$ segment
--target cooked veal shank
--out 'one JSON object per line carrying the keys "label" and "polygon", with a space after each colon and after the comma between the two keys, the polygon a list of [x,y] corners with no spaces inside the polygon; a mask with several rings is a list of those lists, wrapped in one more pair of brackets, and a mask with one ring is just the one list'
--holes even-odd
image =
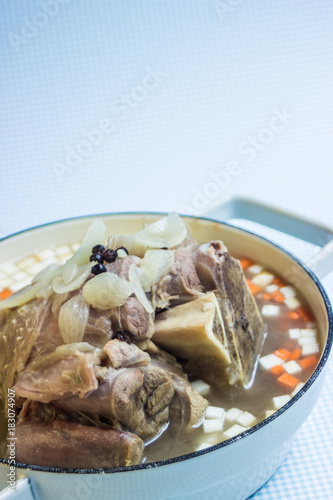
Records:
{"label": "cooked veal shank", "polygon": [[[213,383],[227,382],[245,385],[250,383],[264,338],[264,326],[254,299],[246,283],[239,261],[231,257],[222,242],[215,241],[200,246],[189,238],[172,250],[172,265],[148,288],[141,289],[151,307],[147,307],[138,292],[132,293],[117,306],[101,309],[87,302],[83,286],[95,277],[90,274],[84,283],[69,293],[40,296],[21,306],[5,311],[0,309],[0,395],[4,400],[9,388],[14,388],[19,415],[17,427],[17,461],[41,465],[68,467],[114,467],[141,463],[145,440],[151,440],[168,426],[182,433],[200,424],[209,403],[191,385],[185,372]],[[60,328],[60,308],[76,298],[83,307],[87,317],[79,341],[67,342]],[[130,266],[140,267],[141,257],[131,255],[105,265],[104,271],[130,283]]]}

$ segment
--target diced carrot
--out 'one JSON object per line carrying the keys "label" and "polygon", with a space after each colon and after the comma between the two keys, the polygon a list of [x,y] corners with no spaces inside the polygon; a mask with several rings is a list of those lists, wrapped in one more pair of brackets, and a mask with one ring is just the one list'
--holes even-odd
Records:
{"label": "diced carrot", "polygon": [[291,353],[289,357],[289,360],[298,360],[300,357],[302,353],[302,350],[298,348],[295,348]]}
{"label": "diced carrot", "polygon": [[251,280],[247,279],[248,287],[249,285],[250,290],[254,296],[255,295],[257,294],[263,289],[259,286],[254,284]]}
{"label": "diced carrot", "polygon": [[296,313],[300,315],[298,316],[306,321],[310,322],[314,320],[313,316],[310,311],[308,311],[302,307],[298,307],[296,310]]}
{"label": "diced carrot", "polygon": [[299,362],[303,369],[306,369],[314,367],[318,362],[318,357],[314,355],[311,355],[311,356],[301,359]]}
{"label": "diced carrot", "polygon": [[285,371],[282,365],[275,365],[277,366],[273,366],[270,370],[273,375],[278,376],[280,375]]}
{"label": "diced carrot", "polygon": [[275,302],[282,303],[285,301],[285,297],[282,292],[278,291],[276,291],[272,293],[272,298]]}
{"label": "diced carrot", "polygon": [[272,302],[283,303],[285,300],[285,296],[279,291],[274,291],[276,292],[268,293],[263,293],[262,295],[262,299],[266,301]]}
{"label": "diced carrot", "polygon": [[272,300],[272,294],[268,293],[264,293],[263,295],[262,293],[262,299],[266,301],[271,302]]}
{"label": "diced carrot", "polygon": [[288,360],[291,354],[291,352],[289,350],[285,349],[282,348],[282,349],[275,350],[273,354],[274,354],[284,360]]}
{"label": "diced carrot", "polygon": [[300,380],[296,377],[292,375],[287,373],[284,373],[280,376],[279,376],[277,380],[281,383],[287,387],[292,390],[300,383]]}
{"label": "diced carrot", "polygon": [[296,319],[294,320],[300,319],[300,314],[298,312],[294,311],[290,311],[289,313],[289,317],[292,319]]}
{"label": "diced carrot", "polygon": [[11,290],[7,288],[8,289],[6,289],[1,292],[0,293],[0,300],[3,300],[7,298],[12,295],[12,291]]}
{"label": "diced carrot", "polygon": [[283,280],[279,277],[274,277],[274,278],[272,282],[274,284],[278,285],[280,287],[285,286],[285,282],[283,282]]}
{"label": "diced carrot", "polygon": [[242,258],[241,260],[240,258],[240,263],[243,270],[244,270],[253,265],[254,263],[253,261],[247,258]]}

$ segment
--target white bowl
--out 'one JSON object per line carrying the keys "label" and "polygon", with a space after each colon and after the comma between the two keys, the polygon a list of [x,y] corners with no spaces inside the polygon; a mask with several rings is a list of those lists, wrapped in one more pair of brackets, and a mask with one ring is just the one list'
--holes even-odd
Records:
{"label": "white bowl", "polygon": [[[108,498],[153,500],[177,498],[194,500],[211,499],[243,500],[260,488],[274,473],[288,452],[295,434],[315,405],[323,385],[326,362],[332,345],[333,331],[332,308],[321,283],[311,271],[294,257],[270,241],[251,233],[220,222],[194,217],[185,217],[194,237],[202,243],[216,238],[223,240],[231,253],[243,254],[266,266],[285,278],[300,290],[311,307],[317,321],[322,349],[321,358],[317,367],[302,389],[284,406],[268,418],[239,435],[206,449],[168,460],[116,469],[82,469],[78,470],[43,467],[16,463],[17,478],[24,477],[31,479],[31,484],[25,487],[35,489],[41,500],[58,500],[91,498],[95,500]],[[38,249],[46,248],[53,244],[57,246],[81,240],[94,217],[84,217],[49,224],[22,232],[0,241],[0,263],[29,254]],[[131,234],[142,228],[145,221],[149,223],[159,218],[161,214],[138,213],[101,215],[109,233]],[[0,489],[6,487],[8,464],[6,460],[0,458]]]}

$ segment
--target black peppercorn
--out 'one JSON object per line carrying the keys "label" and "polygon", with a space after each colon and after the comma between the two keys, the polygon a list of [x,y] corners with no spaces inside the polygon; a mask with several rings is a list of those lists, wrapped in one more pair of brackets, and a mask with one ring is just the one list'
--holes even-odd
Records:
{"label": "black peppercorn", "polygon": [[90,257],[90,262],[95,261],[99,263],[103,263],[103,258],[102,254],[98,253],[93,253]]}
{"label": "black peppercorn", "polygon": [[98,253],[102,253],[105,249],[104,245],[98,244],[96,245],[92,248],[92,254]]}
{"label": "black peppercorn", "polygon": [[103,264],[99,263],[92,267],[91,272],[95,275],[97,275],[107,271],[107,270]]}
{"label": "black peppercorn", "polygon": [[103,253],[103,258],[106,262],[111,263],[115,261],[117,256],[116,251],[115,251],[111,249],[105,249]]}
{"label": "black peppercorn", "polygon": [[118,332],[114,334],[113,337],[114,338],[118,339],[119,341],[126,342],[129,344],[131,344],[131,340],[129,336],[126,332]]}

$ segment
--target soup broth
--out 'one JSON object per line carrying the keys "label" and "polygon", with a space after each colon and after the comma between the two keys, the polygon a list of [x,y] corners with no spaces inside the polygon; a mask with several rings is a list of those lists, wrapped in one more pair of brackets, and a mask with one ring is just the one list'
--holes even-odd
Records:
{"label": "soup broth", "polygon": [[[226,384],[220,387],[210,386],[188,374],[192,384],[210,403],[202,421],[188,432],[179,432],[170,426],[163,429],[159,436],[145,443],[143,462],[153,462],[182,455],[211,446],[234,436],[257,424],[275,412],[295,395],[313,372],[319,360],[320,349],[316,324],[309,305],[305,303],[299,292],[273,272],[262,268],[261,264],[238,256],[245,274],[249,286],[254,296],[266,326],[267,334],[258,362],[255,376],[250,387],[246,389],[240,386]],[[0,282],[0,297],[3,299],[27,284],[33,275],[48,264],[67,259],[79,245],[74,244],[66,247],[51,248],[26,257],[19,262],[3,264]],[[1,413],[1,438],[3,439],[6,429],[4,414]]]}

